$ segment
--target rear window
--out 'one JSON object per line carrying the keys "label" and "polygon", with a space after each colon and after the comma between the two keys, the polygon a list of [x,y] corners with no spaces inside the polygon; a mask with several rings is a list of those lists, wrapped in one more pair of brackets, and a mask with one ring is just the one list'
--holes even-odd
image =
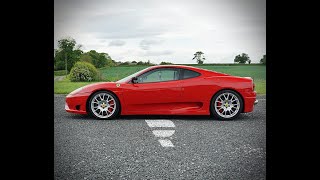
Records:
{"label": "rear window", "polygon": [[184,69],[182,75],[182,79],[194,78],[195,77],[200,76],[200,73],[190,70]]}

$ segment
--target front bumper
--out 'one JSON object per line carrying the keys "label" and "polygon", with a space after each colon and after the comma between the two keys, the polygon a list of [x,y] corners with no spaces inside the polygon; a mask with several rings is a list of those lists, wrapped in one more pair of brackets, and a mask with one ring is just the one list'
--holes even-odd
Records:
{"label": "front bumper", "polygon": [[66,97],[65,104],[65,109],[67,112],[81,114],[87,114],[86,109],[86,102],[90,94],[82,94],[70,95],[70,94]]}

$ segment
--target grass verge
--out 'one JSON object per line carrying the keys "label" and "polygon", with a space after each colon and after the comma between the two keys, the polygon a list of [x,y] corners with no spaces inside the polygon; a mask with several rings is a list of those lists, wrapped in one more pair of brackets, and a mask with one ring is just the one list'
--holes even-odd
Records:
{"label": "grass verge", "polygon": [[62,76],[66,75],[66,71],[64,70],[57,70],[59,71],[54,71],[54,76]]}
{"label": "grass verge", "polygon": [[72,82],[67,78],[63,79],[65,80],[59,81],[55,81],[54,84],[54,93],[57,94],[68,94],[74,90],[80,87],[84,86],[88,84],[94,83],[96,82]]}

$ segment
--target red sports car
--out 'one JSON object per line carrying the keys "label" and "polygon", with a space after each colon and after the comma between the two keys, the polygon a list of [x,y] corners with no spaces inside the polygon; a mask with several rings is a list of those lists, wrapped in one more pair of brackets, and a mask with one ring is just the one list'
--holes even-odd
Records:
{"label": "red sports car", "polygon": [[67,112],[82,114],[90,114],[99,119],[110,119],[114,118],[118,115],[211,115],[222,120],[227,120],[235,118],[241,113],[245,113],[253,111],[253,107],[258,102],[256,99],[255,85],[252,78],[248,77],[239,77],[217,72],[189,66],[173,65],[161,65],[157,66],[152,66],[135,73],[116,82],[103,82],[91,84],[77,89],[69,94],[66,98],[65,108]]}

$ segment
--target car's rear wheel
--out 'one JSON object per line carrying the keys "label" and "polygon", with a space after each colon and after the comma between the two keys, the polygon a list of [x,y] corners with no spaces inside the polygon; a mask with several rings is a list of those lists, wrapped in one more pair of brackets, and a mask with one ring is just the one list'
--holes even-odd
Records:
{"label": "car's rear wheel", "polygon": [[89,106],[87,107],[91,115],[99,119],[111,119],[117,116],[119,112],[120,106],[120,104],[118,98],[113,94],[107,91],[98,91],[91,96],[87,105]]}
{"label": "car's rear wheel", "polygon": [[214,95],[212,99],[210,109],[212,114],[216,117],[221,120],[230,120],[236,118],[243,110],[243,101],[239,94],[234,91],[230,90],[223,90]]}

